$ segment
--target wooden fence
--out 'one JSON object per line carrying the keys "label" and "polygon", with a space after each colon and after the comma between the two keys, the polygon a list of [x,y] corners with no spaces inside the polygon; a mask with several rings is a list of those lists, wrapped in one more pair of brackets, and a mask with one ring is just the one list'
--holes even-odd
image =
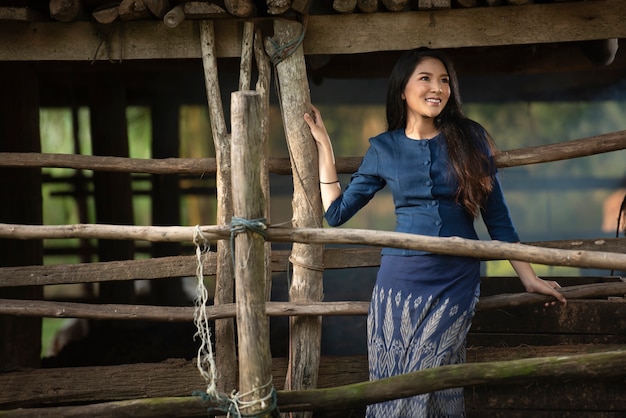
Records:
{"label": "wooden fence", "polygon": [[[547,377],[565,379],[603,376],[607,378],[624,376],[626,353],[621,347],[610,346],[608,352],[540,358],[450,366],[450,377],[446,378],[448,369],[420,372],[386,381],[363,383],[313,390],[284,390],[276,392],[280,411],[322,411],[361,406],[367,403],[450,387],[502,382],[520,382]],[[282,227],[269,224],[264,235],[267,242],[368,245],[373,248],[326,249],[321,263],[327,268],[377,266],[379,246],[419,249],[444,254],[472,255],[486,259],[517,259],[542,264],[626,270],[624,239],[577,241],[528,245],[423,236],[383,231]],[[0,287],[99,282],[113,278],[120,280],[152,279],[193,275],[196,268],[196,257],[181,256],[145,260],[117,261],[75,265],[8,267],[0,269]],[[0,314],[21,316],[164,321],[193,321],[194,308],[135,305],[73,303],[5,299],[0,302]],[[0,224],[0,238],[19,239],[52,239],[63,238],[108,239],[159,242],[193,241],[195,227],[174,226],[170,227],[86,224],[50,226]],[[560,158],[558,150],[566,149],[578,156],[626,148],[626,133],[620,132],[567,143],[503,153],[495,157],[499,165],[514,164],[515,159],[530,162],[552,161]],[[334,315],[366,315],[368,302],[268,302],[262,305],[262,312],[269,316],[310,317]],[[154,399],[121,401],[59,409],[36,408],[41,417],[63,411],[64,416],[85,415],[109,416],[114,411],[130,411],[137,416],[149,416]],[[570,300],[612,297],[626,295],[626,284],[622,280],[603,283],[564,287],[563,292]],[[546,301],[544,296],[522,293],[482,297],[478,306],[479,312],[515,306],[528,306]],[[77,168],[77,160],[70,156],[15,155],[3,154],[0,164],[18,166],[60,166]],[[181,407],[188,416],[201,416],[207,406],[195,398],[160,398],[160,415]],[[213,320],[238,316],[238,322],[247,314],[237,311],[249,304],[225,303],[206,307],[206,318]],[[100,169],[154,172],[157,168],[146,169],[151,161],[136,164],[126,159],[100,158]],[[213,242],[230,242],[232,230],[230,225],[199,226],[203,236]],[[290,251],[274,251],[271,255],[271,271],[284,271],[288,266]],[[219,254],[209,252],[202,261],[205,275],[215,275],[219,268]],[[21,401],[5,400],[4,405],[21,406],[39,402],[32,396]],[[25,377],[10,373],[3,394]],[[251,165],[249,161],[243,165],[257,174],[252,183],[260,183],[259,161]],[[266,325],[249,334],[261,339]],[[240,359],[241,364],[257,364],[258,359]],[[244,203],[251,200],[243,195],[233,198]],[[250,280],[265,276],[256,269]],[[170,174],[177,165],[175,161],[168,161]],[[264,252],[256,250],[257,259],[265,260]],[[270,373],[272,366],[264,359],[266,370],[264,374]],[[506,371],[493,380],[493,370]],[[19,410],[9,410],[10,416],[20,416]],[[199,162],[190,161],[180,166],[189,167]],[[238,294],[237,300],[247,300],[244,294]],[[250,256],[245,252],[237,254],[238,258]],[[351,395],[357,388],[361,396]],[[246,376],[255,376],[246,368]],[[239,150],[247,148],[239,142]]]}

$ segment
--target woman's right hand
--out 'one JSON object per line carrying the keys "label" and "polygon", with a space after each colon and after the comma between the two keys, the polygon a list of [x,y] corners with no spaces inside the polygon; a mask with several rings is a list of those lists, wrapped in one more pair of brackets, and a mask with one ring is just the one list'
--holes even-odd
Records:
{"label": "woman's right hand", "polygon": [[311,113],[304,113],[304,119],[307,124],[311,130],[311,133],[317,144],[324,146],[330,145],[330,139],[326,129],[320,112],[315,106],[311,105],[312,110]]}

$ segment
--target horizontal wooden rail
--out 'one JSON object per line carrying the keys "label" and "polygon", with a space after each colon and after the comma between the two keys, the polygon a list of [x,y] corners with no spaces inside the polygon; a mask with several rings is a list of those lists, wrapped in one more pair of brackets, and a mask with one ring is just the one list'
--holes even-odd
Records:
{"label": "horizontal wooden rail", "polygon": [[[392,247],[427,251],[439,254],[456,255],[495,260],[508,259],[548,265],[621,270],[626,270],[626,254],[595,251],[566,250],[538,247],[515,243],[474,240],[455,237],[435,237],[405,233],[371,230],[340,228],[289,228],[268,226],[267,231],[267,239],[272,242],[363,245]],[[132,240],[142,240],[154,242],[175,242],[192,241],[197,227],[207,240],[226,239],[230,237],[230,227],[226,225],[189,227],[175,226],[135,226],[91,224],[59,225],[55,226],[37,225],[0,224],[0,238],[17,239],[48,239],[71,238]]]}
{"label": "horizontal wooden rail", "polygon": [[[25,168],[48,167],[101,171],[158,174],[172,174],[201,175],[216,172],[216,158],[183,158],[145,159],[104,156],[95,156],[68,154],[25,153],[0,153],[0,167],[20,167]],[[540,146],[497,152],[494,157],[497,166],[501,168],[559,161],[626,149],[626,130],[574,140]],[[355,172],[362,161],[362,157],[337,157],[337,171],[346,175]],[[268,169],[271,173],[287,175],[292,174],[289,158],[269,158]]]}
{"label": "horizontal wooden rail", "polygon": [[[194,307],[172,307],[141,305],[94,304],[11,299],[0,299],[0,315],[28,316],[33,317],[104,319],[158,321],[163,322],[184,322],[193,320]],[[343,302],[266,302],[266,315],[271,316],[341,316],[366,315],[370,302],[354,301]],[[560,291],[568,300],[600,298],[626,295],[626,281],[563,287]],[[521,306],[544,303],[553,299],[549,296],[527,293],[510,294],[481,297],[477,306],[478,311],[499,309],[514,306]],[[235,317],[236,304],[229,304],[206,306],[207,318],[211,320]]]}
{"label": "horizontal wooden rail", "polygon": [[[182,359],[169,359],[165,362],[99,366],[60,367],[17,370],[0,374],[0,409],[5,410],[21,407],[52,406],[106,402],[144,398],[175,397],[186,397],[206,384],[197,369],[195,361]],[[625,346],[616,344],[584,344],[564,345],[560,344],[551,346],[526,346],[490,348],[467,346],[467,363],[479,363],[559,356],[566,356],[622,350]],[[367,355],[350,356],[321,356],[319,372],[318,388],[327,388],[362,382],[368,379]],[[273,357],[272,364],[274,385],[277,390],[283,390],[287,366],[287,357]],[[101,385],[104,380],[108,385]],[[149,385],[145,384],[146,380],[150,381]]]}
{"label": "horizontal wooden rail", "polygon": [[[281,412],[300,411],[339,411],[388,400],[412,396],[433,391],[456,387],[466,387],[478,385],[519,383],[542,379],[588,379],[626,376],[626,350],[615,350],[596,353],[557,356],[443,366],[409,373],[375,381],[370,381],[319,389],[293,391],[277,390],[277,405]],[[209,402],[202,402],[200,397],[169,397],[140,399],[106,402],[88,405],[36,408],[24,408],[0,411],[0,417],[10,417],[15,418],[36,416],[41,417],[115,417],[119,416],[154,417],[156,410],[160,416],[206,417],[208,407],[213,405]]]}
{"label": "horizontal wooden rail", "polygon": [[[0,287],[94,283],[113,281],[144,280],[196,276],[196,256],[170,256],[139,260],[127,260],[70,264],[0,267]],[[380,247],[351,247],[349,248],[325,248],[323,258],[324,270],[376,267],[380,266]],[[602,251],[612,253],[626,253],[626,238],[571,240],[526,243],[533,246],[571,250]],[[290,250],[273,250],[271,254],[271,269],[273,273],[283,273],[290,270]],[[204,276],[212,276],[216,275],[217,258],[215,252],[208,252],[202,258]]]}

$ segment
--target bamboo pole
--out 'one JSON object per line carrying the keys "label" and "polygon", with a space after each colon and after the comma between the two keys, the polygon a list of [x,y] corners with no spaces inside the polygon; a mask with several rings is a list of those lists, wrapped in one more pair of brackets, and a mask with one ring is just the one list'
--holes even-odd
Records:
{"label": "bamboo pole", "polygon": [[[304,27],[298,22],[282,20],[274,20],[274,40],[266,42],[266,50],[274,63],[277,75],[279,90],[279,99],[289,153],[293,167],[293,177],[294,191],[292,201],[292,224],[297,227],[321,227],[323,210],[319,193],[317,157],[316,146],[302,116],[310,108],[310,96],[302,45],[297,41],[303,37]],[[289,324],[290,329],[289,344],[289,363],[285,387],[289,389],[304,389],[316,387],[321,345],[321,318],[307,317],[291,317]],[[323,245],[301,242],[293,244],[291,260],[293,264],[293,271],[289,293],[290,302],[319,301],[323,299],[323,277],[322,273]]]}
{"label": "bamboo pole", "polygon": [[[277,391],[278,408],[282,411],[325,411],[344,410],[369,404],[456,387],[468,387],[479,385],[511,384],[543,379],[567,380],[572,379],[599,379],[626,376],[626,350],[614,350],[589,354],[565,355],[494,362],[470,363],[437,367],[379,380],[305,391]],[[213,405],[201,401],[199,397],[166,397],[106,402],[90,405],[38,408],[22,408],[0,412],[0,417],[22,418],[37,416],[42,418],[62,416],[66,418],[90,416],[96,418],[112,418],[122,416],[144,417],[167,416],[206,417],[206,407]]]}
{"label": "bamboo pole", "polygon": [[265,310],[265,285],[266,279],[264,235],[265,224],[263,219],[266,214],[266,205],[265,196],[261,187],[261,167],[263,140],[261,129],[261,96],[257,93],[250,90],[231,93],[231,124],[232,128],[231,171],[233,190],[233,220],[237,219],[241,220],[239,231],[234,238],[234,263],[237,315],[237,325],[239,364],[239,381],[242,405],[240,409],[246,414],[254,416],[269,416],[268,412],[272,412],[271,398],[273,391],[271,372],[271,356],[269,340],[269,326]]}
{"label": "bamboo pole", "polygon": [[[274,242],[290,242],[324,244],[346,244],[380,246],[429,251],[437,254],[458,255],[494,260],[510,259],[555,266],[562,266],[622,270],[626,270],[626,254],[596,251],[567,250],[496,241],[466,239],[458,237],[434,237],[407,233],[343,228],[286,228],[269,226],[267,230],[267,240]],[[0,223],[0,238],[29,239],[87,238],[94,239],[102,238],[140,240],[159,242],[188,241],[193,239],[194,227],[167,227],[129,226],[94,224],[66,225],[50,226],[7,224]],[[201,231],[208,240],[224,240],[230,236],[230,228],[224,225],[199,227]]]}
{"label": "bamboo pole", "polygon": [[[193,307],[171,307],[140,305],[100,304],[90,304],[67,302],[58,302],[34,300],[0,299],[0,314],[38,317],[137,320],[168,322],[187,322],[193,319]],[[366,315],[370,302],[347,302],[266,302],[266,316],[341,316]],[[520,306],[537,305],[553,300],[549,296],[527,293],[518,293],[481,297],[477,306],[478,312]],[[563,287],[560,291],[570,302],[575,300],[626,295],[626,281]],[[232,303],[205,307],[208,321],[236,317],[236,305]]]}
{"label": "bamboo pole", "polygon": [[[216,155],[217,224],[230,224],[233,210],[230,168],[231,161],[230,138],[226,127],[219,84],[216,53],[216,44],[213,21],[208,20],[199,21],[202,58],[211,126]],[[215,322],[215,344],[216,362],[220,378],[218,382],[218,389],[225,393],[230,393],[237,385],[235,338],[234,322],[230,319]],[[224,241],[217,241],[217,264],[216,285],[214,302],[216,305],[234,302],[234,280],[231,262],[232,254],[228,243]]]}
{"label": "bamboo pole", "polygon": [[[200,174],[215,173],[217,169],[216,160],[212,158],[191,159],[187,158],[144,159],[100,156],[39,153],[0,153],[0,167],[50,167],[93,170],[98,171],[112,171],[155,174]],[[498,152],[494,155],[496,166],[502,168],[557,161],[594,155],[626,149],[626,130],[553,144]],[[338,173],[354,173],[362,160],[362,157],[338,157],[336,162]],[[291,174],[291,166],[288,158],[269,158],[268,163],[270,172],[280,174]]]}

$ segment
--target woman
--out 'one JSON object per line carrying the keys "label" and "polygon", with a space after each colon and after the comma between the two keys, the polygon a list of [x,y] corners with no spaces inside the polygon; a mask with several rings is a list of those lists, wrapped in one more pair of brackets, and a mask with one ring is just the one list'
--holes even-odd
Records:
{"label": "woman", "polygon": [[[443,237],[456,236],[471,239],[478,239],[472,223],[480,212],[492,239],[510,242],[520,242],[510,218],[492,159],[493,145],[488,133],[477,123],[465,117],[461,110],[457,77],[449,60],[440,52],[426,48],[406,52],[396,64],[389,79],[386,110],[388,130],[373,138],[360,167],[343,193],[337,177],[332,146],[319,111],[313,107],[312,113],[304,116],[318,147],[321,196],[326,219],[331,226],[340,225],[348,220],[372,198],[375,193],[387,185],[392,193],[397,218],[396,231]],[[368,348],[370,379],[374,380],[427,368],[465,362],[465,340],[471,324],[479,294],[480,259],[469,257],[441,255],[412,250],[384,248],[368,315]],[[367,417],[464,417],[464,404],[462,387],[367,406]],[[527,291],[553,296],[556,300],[545,305],[567,302],[557,290],[558,283],[537,278],[530,263],[512,260],[511,263]]]}

